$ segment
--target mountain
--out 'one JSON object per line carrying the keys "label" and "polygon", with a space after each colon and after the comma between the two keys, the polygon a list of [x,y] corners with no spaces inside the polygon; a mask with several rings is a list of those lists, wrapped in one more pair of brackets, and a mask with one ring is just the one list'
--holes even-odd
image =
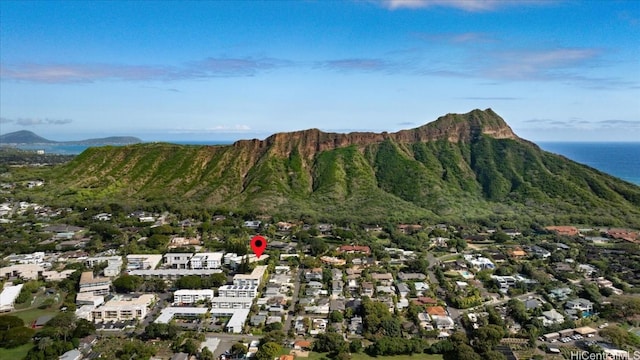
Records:
{"label": "mountain", "polygon": [[348,220],[366,222],[433,220],[514,221],[532,221],[540,223],[579,223],[595,225],[640,225],[640,187],[623,181],[560,156],[543,151],[538,146],[515,135],[506,122],[491,109],[472,111],[466,114],[449,114],[421,127],[392,133],[326,133],[316,129],[275,134],[264,140],[241,140],[229,146],[189,146],[159,143],[112,147],[90,148],[65,165],[54,169],[48,182],[54,197],[60,201],[105,203],[142,201],[155,204],[177,204],[186,208],[218,208],[294,216],[308,215],[321,219]]}
{"label": "mountain", "polygon": [[49,140],[39,136],[34,133],[30,131],[24,130],[14,132],[0,135],[0,144],[53,144],[57,142]]}
{"label": "mountain", "polygon": [[62,145],[122,145],[133,144],[143,142],[139,138],[133,137],[110,137],[90,139],[75,141],[54,141],[41,137],[30,131],[24,130],[14,132],[0,135],[0,144],[22,145],[33,144]]}

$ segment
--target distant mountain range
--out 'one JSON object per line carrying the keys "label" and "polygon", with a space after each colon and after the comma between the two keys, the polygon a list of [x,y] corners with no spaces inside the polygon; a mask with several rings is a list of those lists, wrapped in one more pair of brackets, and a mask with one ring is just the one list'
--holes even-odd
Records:
{"label": "distant mountain range", "polygon": [[38,144],[49,145],[124,145],[140,143],[143,141],[137,137],[123,136],[117,136],[101,138],[88,139],[76,141],[55,141],[44,138],[30,131],[23,130],[0,135],[0,145],[36,145]]}
{"label": "distant mountain range", "polygon": [[195,206],[243,211],[255,214],[278,214],[286,218],[308,215],[319,219],[379,223],[422,220],[473,219],[523,219],[541,224],[640,225],[640,187],[565,158],[542,150],[536,145],[515,135],[506,122],[490,109],[472,111],[466,114],[448,114],[426,125],[393,133],[326,133],[317,129],[275,134],[264,140],[242,140],[228,146],[186,146],[162,143],[147,143],[128,146],[90,148],[65,165],[51,170],[49,187],[57,200],[75,202],[140,202],[181,205],[192,210]]}

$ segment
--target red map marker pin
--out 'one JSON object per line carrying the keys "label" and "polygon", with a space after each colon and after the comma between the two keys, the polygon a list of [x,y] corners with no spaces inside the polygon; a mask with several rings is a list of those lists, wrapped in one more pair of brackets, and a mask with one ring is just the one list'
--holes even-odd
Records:
{"label": "red map marker pin", "polygon": [[252,249],[254,253],[257,256],[258,260],[263,253],[266,248],[267,244],[267,240],[263,237],[259,235],[252,237],[250,244]]}

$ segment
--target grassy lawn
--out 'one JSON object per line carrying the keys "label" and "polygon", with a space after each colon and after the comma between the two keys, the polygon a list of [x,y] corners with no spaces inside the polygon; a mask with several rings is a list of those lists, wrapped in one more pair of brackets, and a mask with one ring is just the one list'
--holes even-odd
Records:
{"label": "grassy lawn", "polygon": [[55,309],[42,309],[35,308],[31,309],[24,310],[7,313],[7,315],[12,315],[20,318],[24,321],[26,326],[30,326],[38,317],[49,314],[55,315],[58,311],[54,308]]}
{"label": "grassy lawn", "polygon": [[33,347],[33,343],[29,343],[12,349],[8,349],[0,348],[0,359],[23,359],[31,348]]}
{"label": "grassy lawn", "polygon": [[[366,354],[362,353],[352,354],[351,360],[418,360],[416,359],[424,360],[442,360],[442,356],[440,355],[423,354],[405,355],[388,356],[372,357]],[[312,352],[309,355],[308,360],[319,360],[324,358],[327,354]]]}

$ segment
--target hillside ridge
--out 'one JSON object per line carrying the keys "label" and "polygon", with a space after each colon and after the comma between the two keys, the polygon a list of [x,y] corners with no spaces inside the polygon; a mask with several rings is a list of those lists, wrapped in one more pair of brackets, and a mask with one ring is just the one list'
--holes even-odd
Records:
{"label": "hillside ridge", "polygon": [[536,145],[515,135],[505,121],[491,110],[473,110],[466,114],[448,114],[431,123],[412,129],[389,133],[356,132],[347,134],[327,133],[317,129],[275,134],[264,139],[243,140],[227,146],[191,146],[161,143],[150,143],[116,147],[91,147],[66,165],[53,169],[46,180],[56,201],[87,202],[131,201],[151,203],[177,203],[187,207],[212,207],[296,217],[306,213],[326,220],[356,218],[374,222],[461,218],[485,219],[494,217],[544,219],[554,214],[554,223],[587,223],[606,226],[640,225],[640,187],[554,154],[543,151]]}
{"label": "hillside ridge", "polygon": [[477,109],[465,114],[455,114],[451,113],[441,117],[434,121],[418,127],[391,133],[385,132],[378,133],[372,132],[355,132],[345,133],[325,132],[316,128],[298,131],[276,133],[263,140],[254,139],[236,141],[232,146],[239,147],[246,147],[258,150],[274,147],[281,156],[289,156],[295,146],[306,158],[311,158],[321,152],[351,146],[363,148],[368,145],[377,144],[389,139],[399,143],[405,143],[426,142],[440,140],[455,142],[461,141],[468,142],[481,135],[486,135],[498,139],[506,139],[521,140],[501,117],[490,108],[483,111]]}

